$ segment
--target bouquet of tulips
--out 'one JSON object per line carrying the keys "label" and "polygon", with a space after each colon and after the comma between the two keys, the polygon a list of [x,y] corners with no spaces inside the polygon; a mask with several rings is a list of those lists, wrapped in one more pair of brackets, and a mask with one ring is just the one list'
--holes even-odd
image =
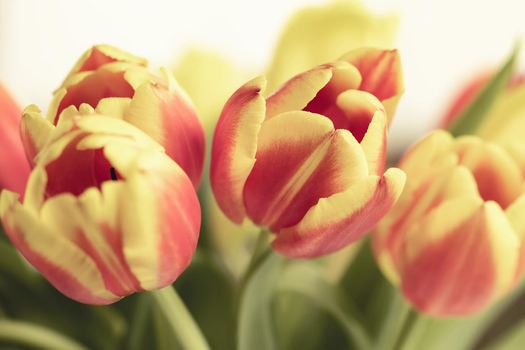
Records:
{"label": "bouquet of tulips", "polygon": [[[1,139],[0,216],[4,232],[0,245],[0,345],[6,349],[74,350],[79,349],[225,349],[253,350],[294,349],[424,350],[431,349],[521,349],[525,341],[525,317],[520,307],[525,259],[525,83],[514,71],[517,48],[500,69],[474,79],[455,100],[437,129],[423,136],[398,159],[388,156],[388,130],[404,90],[401,52],[390,46],[391,19],[374,17],[357,4],[337,3],[301,11],[287,26],[267,74],[252,78],[219,58],[194,51],[176,70],[151,68],[146,59],[109,45],[94,45],[83,54],[53,94],[45,115],[35,104],[20,110],[5,88],[0,88]],[[300,36],[318,23],[315,35]]]}

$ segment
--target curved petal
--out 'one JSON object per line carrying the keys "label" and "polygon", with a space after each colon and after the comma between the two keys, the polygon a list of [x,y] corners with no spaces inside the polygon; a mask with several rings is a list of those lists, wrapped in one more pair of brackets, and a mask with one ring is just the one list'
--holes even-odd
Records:
{"label": "curved petal", "polygon": [[167,154],[178,163],[191,179],[196,188],[200,182],[204,163],[205,143],[204,129],[190,100],[177,85],[172,76],[168,74],[170,85],[168,90],[159,88],[151,84],[143,84],[137,90],[125,114],[125,120],[136,126],[158,142],[165,148]]}
{"label": "curved petal", "polygon": [[244,201],[247,214],[258,225],[270,227],[274,232],[284,227],[295,225],[304,215],[309,208],[317,203],[319,199],[345,190],[351,182],[368,174],[366,160],[360,146],[346,130],[334,130],[333,125],[327,117],[307,112],[297,111],[284,113],[264,122],[260,131],[255,164],[246,182],[244,189]]}
{"label": "curved petal", "polygon": [[106,69],[87,74],[78,81],[62,88],[55,93],[48,112],[48,118],[53,124],[57,125],[61,112],[69,106],[74,106],[78,109],[82,103],[86,103],[95,109],[102,98],[123,97],[131,98],[134,94],[134,90],[130,83],[125,79],[123,71],[112,71]]}
{"label": "curved petal", "polygon": [[[190,180],[183,170],[167,156],[159,152],[147,152],[139,154],[133,161],[135,165],[132,174],[124,174],[126,179],[116,205],[121,208],[117,220],[122,233],[123,254],[133,273],[137,278],[142,288],[148,290],[163,287],[172,283],[189,264],[196,248],[199,235],[201,215],[198,198]],[[106,156],[112,161],[120,156],[126,149],[125,145],[110,145],[105,148]],[[109,187],[103,191],[111,191]]]}
{"label": "curved petal", "polygon": [[479,203],[479,197],[475,179],[467,168],[463,166],[447,167],[441,168],[437,166],[433,177],[419,184],[417,188],[412,188],[411,181],[417,174],[407,172],[407,183],[404,191],[396,205],[391,211],[378,225],[373,233],[374,251],[382,270],[393,283],[398,284],[399,280],[399,272],[402,268],[405,245],[408,239],[407,234],[413,227],[418,227],[419,222],[425,218],[434,209],[446,201],[460,197],[475,198]]}
{"label": "curved petal", "polygon": [[68,79],[72,75],[80,72],[93,71],[108,63],[119,62],[126,62],[136,64],[142,66],[147,66],[147,60],[141,57],[136,56],[132,54],[108,45],[99,44],[94,46],[85,52],[76,63],[68,75]]}
{"label": "curved petal", "polygon": [[338,129],[347,129],[352,133],[358,142],[362,141],[366,133],[374,115],[378,111],[384,113],[384,107],[377,98],[369,93],[359,90],[351,89],[340,93],[337,97],[336,102],[336,107],[342,112],[337,116],[331,116],[330,113],[325,114],[334,122],[334,126]]}
{"label": "curved petal", "polygon": [[2,128],[0,128],[0,165],[2,169],[0,173],[0,188],[5,188],[23,194],[29,174],[30,170],[29,164],[26,158],[20,136],[20,122],[22,113],[20,109],[4,87],[0,83],[0,119],[2,122]]}
{"label": "curved petal", "polygon": [[341,57],[341,60],[346,61],[356,66],[361,74],[362,80],[359,89],[370,93],[377,97],[384,105],[390,122],[394,116],[397,105],[401,96],[404,91],[404,84],[400,58],[397,50],[385,50],[373,48],[362,48],[347,53]]}
{"label": "curved petal", "polygon": [[295,258],[314,257],[330,253],[342,248],[365,235],[392,207],[401,193],[405,180],[405,175],[400,169],[392,168],[385,172],[384,177],[369,176],[357,181],[347,190],[319,200],[318,204],[309,209],[301,221],[295,226],[281,230],[272,244],[273,248],[284,255]]}
{"label": "curved petal", "polygon": [[288,81],[277,91],[267,98],[267,118],[270,118],[281,113],[297,110],[303,110],[324,115],[324,111],[335,103],[337,96],[343,91],[359,86],[361,79],[360,75],[355,67],[345,62],[333,62],[335,63],[322,65],[297,75]]}
{"label": "curved petal", "polygon": [[379,175],[383,173],[385,168],[387,147],[387,131],[388,123],[386,114],[381,110],[379,110],[374,113],[367,130],[361,142],[361,146],[364,152],[368,162],[368,166],[371,174]]}
{"label": "curved petal", "polygon": [[61,292],[71,298],[80,302],[94,304],[108,304],[116,301],[121,298],[107,290],[103,278],[94,261],[68,237],[44,224],[35,213],[25,208],[18,202],[16,194],[4,190],[0,196],[0,214],[6,233],[12,242],[30,263],[34,266]]}
{"label": "curved petal", "polygon": [[477,137],[465,136],[457,139],[456,144],[456,148],[460,159],[460,163],[469,168],[472,172],[476,180],[481,197],[485,200],[494,200],[504,209],[513,202],[521,192],[521,187],[523,180],[521,172],[518,166],[508,154],[500,147],[494,144],[486,143]]}
{"label": "curved petal", "polygon": [[523,214],[525,211],[525,194],[520,195],[510,206],[506,208],[505,213],[518,238],[520,242],[520,248],[516,272],[515,277],[515,283],[519,282],[523,277],[525,269],[525,217]]}
{"label": "curved petal", "polygon": [[519,247],[517,238],[500,207],[494,202],[481,203],[480,199],[460,198],[445,203],[409,233],[415,239],[407,239],[409,245],[405,265],[402,271],[402,289],[404,294],[419,310],[437,316],[466,315],[480,310],[510,288],[514,278]]}
{"label": "curved petal", "polygon": [[234,222],[241,223],[245,216],[242,193],[245,182],[255,162],[255,157],[257,146],[257,138],[261,125],[265,118],[266,103],[262,95],[266,82],[263,78],[257,78],[240,87],[229,99],[224,107],[214,132],[210,171],[210,181],[217,202],[225,214]]}
{"label": "curved petal", "polygon": [[406,189],[417,188],[422,183],[428,181],[429,177],[433,177],[436,170],[440,169],[449,169],[458,163],[458,156],[454,153],[455,142],[454,138],[447,132],[443,130],[437,130],[430,133],[409,148],[402,157],[399,163],[399,167],[403,169],[409,175],[408,188]]}
{"label": "curved petal", "polygon": [[51,136],[54,126],[42,116],[39,109],[36,106],[32,105],[25,108],[21,124],[21,131],[20,133],[24,148],[27,158],[31,165],[34,165],[35,158],[49,140]]}

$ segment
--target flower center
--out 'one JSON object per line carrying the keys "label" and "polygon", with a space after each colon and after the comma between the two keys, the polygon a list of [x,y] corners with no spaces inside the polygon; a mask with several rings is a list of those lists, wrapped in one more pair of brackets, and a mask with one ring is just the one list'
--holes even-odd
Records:
{"label": "flower center", "polygon": [[102,184],[107,181],[117,181],[123,179],[114,167],[113,167],[105,156],[102,148],[96,149],[78,150],[76,146],[78,142],[73,142],[66,147],[60,157],[49,163],[45,168],[47,174],[46,197],[50,197],[64,193],[70,193],[76,196],[80,195],[87,189],[93,187],[100,189]]}

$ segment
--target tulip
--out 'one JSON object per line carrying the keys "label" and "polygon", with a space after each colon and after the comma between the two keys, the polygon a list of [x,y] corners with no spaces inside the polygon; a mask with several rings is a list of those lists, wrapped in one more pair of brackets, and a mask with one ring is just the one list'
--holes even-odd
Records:
{"label": "tulip", "polygon": [[474,136],[463,136],[455,139],[447,132],[440,130],[432,133],[414,146],[404,155],[399,166],[407,175],[407,183],[403,193],[393,210],[382,220],[373,233],[374,250],[379,264],[386,275],[394,284],[399,285],[405,297],[420,311],[437,317],[470,315],[481,310],[511,290],[521,276],[525,260],[525,252],[522,242],[525,235],[525,221],[522,214],[525,209],[525,196],[523,192],[523,180],[518,166],[503,148]]}
{"label": "tulip", "polygon": [[56,128],[49,128],[35,107],[29,107],[24,116],[25,123],[33,130],[40,130],[38,141],[44,143],[37,157],[29,179],[23,203],[19,202],[17,193],[3,191],[0,196],[0,216],[7,235],[24,257],[60,291],[67,296],[82,303],[97,304],[108,304],[134,292],[157,289],[171,284],[188,265],[195,251],[200,228],[200,208],[192,182],[181,168],[169,157],[158,144],[138,129],[119,119],[96,114],[88,115],[63,114]]}
{"label": "tulip", "polygon": [[[172,74],[165,69],[161,69],[160,76],[147,69],[147,60],[106,45],[99,45],[91,48],[80,58],[61,86],[54,94],[47,116],[49,122],[56,125],[60,119],[63,111],[70,106],[78,108],[83,104],[88,104],[99,113],[122,119],[139,128],[164,147],[168,155],[177,162],[188,175],[196,188],[200,181],[204,162],[205,142],[203,127],[189,98],[176,82]],[[29,154],[30,160],[35,154]]]}
{"label": "tulip", "polygon": [[394,204],[404,185],[404,174],[398,169],[390,169],[384,172],[388,110],[393,111],[402,89],[398,53],[394,51],[367,49],[349,53],[339,61],[317,67],[294,77],[268,98],[263,97],[265,78],[254,79],[237,90],[225,105],[216,128],[212,148],[211,173],[211,185],[219,206],[230,219],[239,224],[247,217],[256,224],[277,234],[272,244],[275,250],[290,257],[313,257],[334,252],[363,236]]}
{"label": "tulip", "polygon": [[[484,72],[475,76],[465,84],[453,98],[449,106],[440,121],[439,127],[444,128],[448,128],[465,110],[475,99],[482,90],[489,82],[492,77],[493,72]],[[525,83],[525,75],[515,75],[510,81],[503,95],[503,99],[510,94],[514,94],[515,90]]]}
{"label": "tulip", "polygon": [[24,151],[20,137],[20,121],[22,113],[20,109],[2,85],[0,85],[0,117],[3,123],[0,134],[2,144],[0,148],[0,164],[2,167],[0,174],[0,188],[8,189],[22,194],[29,176],[30,168],[25,156]]}
{"label": "tulip", "polygon": [[[497,97],[493,105],[491,106],[477,130],[473,130],[473,133],[488,141],[496,143],[504,148],[518,164],[521,170],[523,176],[525,176],[525,147],[523,147],[523,136],[525,132],[525,75],[519,74],[511,79],[508,85]],[[483,74],[469,83],[453,101],[450,108],[441,121],[442,126],[447,127],[472,103],[477,95],[490,79],[490,74]]]}

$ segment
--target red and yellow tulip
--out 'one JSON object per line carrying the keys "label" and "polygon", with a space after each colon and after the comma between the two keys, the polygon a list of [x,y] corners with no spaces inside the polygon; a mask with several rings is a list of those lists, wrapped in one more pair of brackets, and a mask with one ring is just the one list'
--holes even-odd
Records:
{"label": "red and yellow tulip", "polygon": [[[525,148],[523,145],[523,136],[525,133],[525,75],[519,73],[511,79],[506,88],[497,97],[494,103],[489,109],[480,126],[472,132],[479,136],[485,140],[496,143],[503,147],[513,158],[518,164],[524,177],[525,175]],[[471,81],[466,85],[452,102],[447,112],[444,116],[441,122],[442,126],[447,127],[472,103],[477,95],[489,81],[492,75],[488,74],[482,74]]]}
{"label": "red and yellow tulip", "polygon": [[0,216],[7,235],[23,256],[59,290],[69,297],[83,303],[106,304],[114,302],[131,293],[160,288],[171,284],[188,265],[196,248],[200,225],[200,207],[192,182],[182,169],[165,153],[162,147],[141,131],[123,120],[98,114],[80,115],[70,108],[63,112],[55,128],[45,121],[35,107],[29,106],[24,116],[25,123],[32,131],[32,141],[38,150],[22,204],[18,201],[18,194],[4,190],[0,197]]}
{"label": "red and yellow tulip", "polygon": [[159,75],[148,69],[146,60],[110,46],[104,45],[97,45],[88,50],[79,60],[55,94],[48,111],[47,120],[55,126],[60,119],[62,112],[69,108],[79,109],[84,103],[90,106],[98,113],[122,119],[139,128],[164,147],[167,154],[181,166],[191,179],[196,188],[199,184],[203,167],[205,147],[204,129],[190,100],[174,79],[172,73],[162,68]]}
{"label": "red and yellow tulip", "polygon": [[211,184],[219,206],[232,221],[240,223],[247,217],[260,226],[270,229],[277,237],[272,243],[274,250],[291,257],[313,257],[333,252],[362,237],[394,204],[404,185],[404,174],[398,169],[389,169],[384,173],[387,127],[403,89],[399,56],[396,50],[362,49],[349,53],[334,63],[322,65],[295,76],[269,97],[264,98],[265,78],[254,79],[237,90],[225,105],[215,131],[212,150],[211,173]]}
{"label": "red and yellow tulip", "polygon": [[525,221],[522,214],[525,209],[525,196],[523,192],[523,180],[519,167],[503,148],[473,136],[463,136],[455,139],[444,131],[436,131],[412,147],[401,160],[399,167],[408,174],[406,187],[396,206],[378,225],[373,235],[375,252],[380,266],[392,282],[399,285],[406,298],[420,311],[437,316],[467,315],[479,311],[510,290],[522,275],[525,252],[523,241],[525,234]]}
{"label": "red and yellow tulip", "polygon": [[23,146],[20,137],[20,123],[22,112],[4,87],[0,84],[0,116],[2,123],[2,128],[0,128],[0,165],[2,169],[0,173],[0,187],[23,194],[24,190],[30,171],[30,166],[25,156]]}

